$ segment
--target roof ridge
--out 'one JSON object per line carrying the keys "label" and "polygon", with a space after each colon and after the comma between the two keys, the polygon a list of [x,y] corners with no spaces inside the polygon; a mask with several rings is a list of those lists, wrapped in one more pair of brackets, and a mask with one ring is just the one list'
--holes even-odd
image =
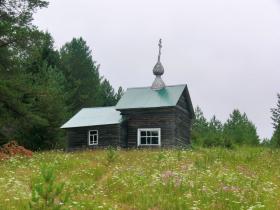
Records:
{"label": "roof ridge", "polygon": [[117,106],[106,106],[102,107],[85,107],[80,110],[85,109],[100,109],[103,108],[101,109],[108,108],[113,108]]}
{"label": "roof ridge", "polygon": [[[138,89],[151,88],[150,86],[146,86],[144,87],[131,87],[126,89]],[[186,83],[184,84],[171,85],[167,85],[164,87],[172,87],[181,86],[185,86],[188,84]]]}

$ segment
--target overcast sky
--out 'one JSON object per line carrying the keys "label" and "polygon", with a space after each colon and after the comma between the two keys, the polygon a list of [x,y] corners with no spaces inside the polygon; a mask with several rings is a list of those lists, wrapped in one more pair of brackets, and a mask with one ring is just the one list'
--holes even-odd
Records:
{"label": "overcast sky", "polygon": [[74,37],[84,37],[93,52],[93,57],[101,66],[100,73],[110,80],[111,84],[116,88],[120,86],[125,88],[151,85],[154,78],[152,68],[156,62],[158,49],[157,43],[159,38],[163,38],[162,61],[165,68],[163,79],[167,85],[187,83],[194,106],[199,105],[208,119],[215,114],[223,123],[235,108],[247,113],[248,117],[256,124],[260,137],[271,137],[272,131],[270,116],[270,108],[276,105],[276,95],[280,90],[280,0],[147,0],[102,0],[51,0],[48,8],[38,11],[34,18],[34,24],[43,30],[48,30],[54,38],[56,47],[59,48]]}

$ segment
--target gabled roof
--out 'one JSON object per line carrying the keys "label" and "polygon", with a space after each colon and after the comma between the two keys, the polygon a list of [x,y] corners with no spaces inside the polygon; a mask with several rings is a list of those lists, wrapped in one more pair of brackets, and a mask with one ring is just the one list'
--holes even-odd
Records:
{"label": "gabled roof", "polygon": [[144,108],[168,107],[172,106],[176,106],[179,100],[179,99],[187,85],[183,84],[184,85],[166,86],[166,87],[159,90],[152,90],[151,87],[133,88],[128,88],[127,90],[117,104],[116,107],[117,110],[129,109]]}
{"label": "gabled roof", "polygon": [[104,107],[88,108],[84,108],[82,109],[68,121],[63,125],[62,124],[61,128],[72,128],[76,127],[93,126],[99,125],[116,124],[120,123],[122,119],[122,117],[119,111],[117,111],[115,106],[111,106],[113,107]]}

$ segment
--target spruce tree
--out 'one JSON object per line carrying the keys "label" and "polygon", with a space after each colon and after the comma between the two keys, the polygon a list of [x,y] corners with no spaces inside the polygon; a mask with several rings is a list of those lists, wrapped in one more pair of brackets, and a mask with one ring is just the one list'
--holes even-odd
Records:
{"label": "spruce tree", "polygon": [[33,118],[31,122],[33,122],[26,126],[22,126],[23,132],[22,136],[24,141],[23,144],[30,148],[34,150],[41,149],[46,149],[61,148],[64,144],[63,131],[59,128],[62,124],[67,118],[67,107],[65,103],[65,99],[64,88],[65,80],[63,74],[56,68],[43,64],[40,69],[38,73],[31,78],[34,80],[32,87],[32,91],[33,95],[31,95],[33,101],[29,108],[32,112]]}
{"label": "spruce tree", "polygon": [[210,121],[208,127],[207,138],[205,138],[204,142],[204,146],[208,146],[206,147],[213,146],[223,146],[223,124],[217,119],[215,115],[210,119]]}
{"label": "spruce tree", "polygon": [[247,144],[248,145],[258,145],[259,143],[259,138],[257,134],[256,126],[249,120],[246,114],[246,113],[241,114],[239,110],[235,109],[230,115],[230,117],[227,121],[224,126],[224,137],[228,140],[236,144],[241,145]]}
{"label": "spruce tree", "polygon": [[100,89],[101,96],[100,96],[103,100],[102,106],[112,106],[116,104],[115,93],[114,89],[113,88],[110,84],[108,80],[106,79],[104,79],[101,84],[101,91]]}
{"label": "spruce tree", "polygon": [[271,109],[272,117],[271,117],[274,130],[274,132],[272,138],[272,142],[276,147],[280,147],[280,94],[277,94],[277,102],[276,107]]}
{"label": "spruce tree", "polygon": [[32,75],[25,72],[25,61],[30,52],[30,47],[35,42],[39,40],[42,33],[37,30],[32,24],[32,17],[34,12],[39,9],[48,5],[47,1],[39,0],[20,0],[16,1],[12,0],[0,1],[0,54],[0,117],[0,144],[1,144],[13,139],[21,141],[25,132],[23,128],[26,125],[31,124],[36,117],[30,108],[34,100],[31,96],[33,91],[33,86],[29,83],[32,79]]}
{"label": "spruce tree", "polygon": [[102,104],[102,106],[112,106],[116,105],[119,100],[123,94],[123,90],[120,86],[116,94],[115,91],[113,87],[111,85],[107,79],[104,79],[101,84],[100,91],[100,96],[103,101]]}
{"label": "spruce tree", "polygon": [[59,52],[53,48],[53,40],[50,34],[39,31],[32,23],[32,15],[36,10],[49,5],[45,0],[5,0],[0,2],[0,104],[0,145],[14,139],[24,146],[33,150],[44,149],[50,149],[63,144],[64,135],[60,127],[67,119],[80,109],[84,107],[90,107],[106,105],[114,105],[122,94],[122,89],[115,93],[108,80],[103,80],[103,88],[101,82],[102,78],[99,75],[98,67],[92,57],[90,49],[82,38],[74,39],[70,42],[65,44]]}
{"label": "spruce tree", "polygon": [[273,122],[272,123],[275,130],[279,125],[280,123],[280,94],[277,94],[277,102],[276,107],[271,109],[272,116],[271,118]]}
{"label": "spruce tree", "polygon": [[61,59],[60,68],[65,76],[66,82],[66,91],[69,93],[67,101],[71,112],[75,113],[82,108],[87,107],[102,106],[102,99],[100,96],[100,79],[98,68],[95,61],[93,61],[92,52],[87,45],[85,41],[81,38],[74,38],[71,42],[67,43],[62,47],[60,51]]}
{"label": "spruce tree", "polygon": [[36,38],[37,40],[38,32],[32,24],[33,15],[35,11],[48,5],[48,2],[43,0],[1,0],[0,3],[0,41],[0,71],[10,71],[14,70],[16,59],[20,53],[24,54],[30,43]]}
{"label": "spruce tree", "polygon": [[122,87],[119,87],[117,92],[115,96],[116,102],[116,103],[120,100],[124,93],[124,91]]}
{"label": "spruce tree", "polygon": [[208,123],[206,118],[205,118],[203,113],[200,107],[197,106],[195,109],[195,118],[193,121],[191,136],[191,140],[193,144],[198,145],[203,145],[203,143],[207,137],[208,133],[208,129],[209,123]]}

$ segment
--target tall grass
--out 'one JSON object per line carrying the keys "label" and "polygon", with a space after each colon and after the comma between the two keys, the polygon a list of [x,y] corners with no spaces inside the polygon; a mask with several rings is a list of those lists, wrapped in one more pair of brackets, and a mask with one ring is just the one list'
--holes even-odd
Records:
{"label": "tall grass", "polygon": [[280,150],[274,150],[260,147],[256,148],[244,147],[231,150],[219,148],[204,149],[198,148],[191,150],[118,150],[98,150],[72,153],[54,152],[56,151],[37,153],[31,158],[16,157],[9,160],[0,162],[0,209],[26,209],[32,198],[32,181],[40,177],[40,166],[44,163],[51,163],[53,172],[56,176],[55,183],[64,183],[63,191],[70,193],[69,202],[65,203],[65,209],[173,209],[280,209]]}

